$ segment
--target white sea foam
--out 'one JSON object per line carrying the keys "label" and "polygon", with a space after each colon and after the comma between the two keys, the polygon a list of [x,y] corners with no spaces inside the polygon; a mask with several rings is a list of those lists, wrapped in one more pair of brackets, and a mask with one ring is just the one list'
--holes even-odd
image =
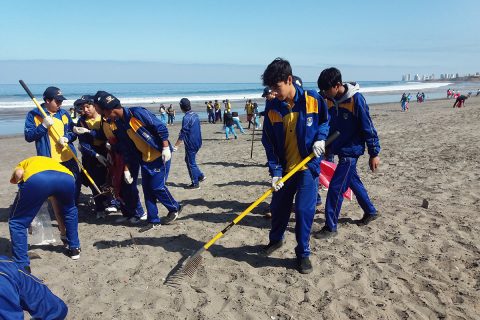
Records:
{"label": "white sea foam", "polygon": [[414,91],[439,88],[445,86],[451,85],[452,83],[439,82],[435,83],[426,82],[406,82],[408,83],[398,85],[386,86],[370,87],[366,87],[362,88],[360,85],[360,92],[365,93],[377,93],[381,92],[400,91]]}

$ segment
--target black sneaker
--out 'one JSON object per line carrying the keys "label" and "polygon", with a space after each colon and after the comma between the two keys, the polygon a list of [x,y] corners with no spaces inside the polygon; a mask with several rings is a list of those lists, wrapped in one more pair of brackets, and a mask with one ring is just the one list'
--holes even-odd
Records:
{"label": "black sneaker", "polygon": [[167,216],[166,217],[162,219],[162,224],[166,225],[170,224],[176,220],[180,214],[183,208],[181,205],[179,205],[179,209],[176,211],[169,212]]}
{"label": "black sneaker", "polygon": [[266,257],[270,255],[275,251],[282,247],[284,243],[283,239],[278,241],[271,241],[260,251],[260,255],[264,256]]}
{"label": "black sneaker", "polygon": [[327,239],[333,237],[334,237],[338,234],[337,233],[336,231],[332,231],[326,226],[324,226],[320,231],[314,234],[313,233],[314,238],[319,239]]}
{"label": "black sneaker", "polygon": [[302,257],[304,258],[298,257],[297,260],[297,269],[300,273],[305,274],[311,273],[313,270],[313,268],[310,260],[309,257]]}
{"label": "black sneaker", "polygon": [[81,250],[80,248],[69,248],[71,249],[67,249],[67,254],[70,258],[74,260],[78,260],[80,258],[80,254]]}
{"label": "black sneaker", "polygon": [[357,221],[357,225],[363,225],[363,226],[367,225],[371,222],[377,219],[378,218],[378,214],[369,214],[365,213],[361,219]]}
{"label": "black sneaker", "polygon": [[200,189],[200,185],[199,184],[195,184],[194,183],[190,184],[191,185],[185,187],[185,189]]}
{"label": "black sneaker", "polygon": [[202,175],[204,176],[199,177],[198,181],[199,179],[199,182],[202,182],[206,180],[206,176]]}
{"label": "black sneaker", "polygon": [[147,232],[147,231],[157,229],[162,224],[158,223],[148,223],[147,225],[139,229],[139,231],[140,233]]}

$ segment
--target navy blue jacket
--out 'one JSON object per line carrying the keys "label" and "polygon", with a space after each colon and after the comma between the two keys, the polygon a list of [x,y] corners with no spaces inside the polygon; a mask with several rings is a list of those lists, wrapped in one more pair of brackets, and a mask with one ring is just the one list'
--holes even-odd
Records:
{"label": "navy blue jacket", "polygon": [[200,121],[198,116],[194,111],[189,111],[185,113],[185,114],[182,120],[182,127],[179,136],[179,140],[183,141],[185,145],[185,149],[189,151],[197,152],[202,145],[202,141]]}
{"label": "navy blue jacket", "polygon": [[68,313],[68,309],[65,303],[50,291],[48,287],[42,283],[42,281],[35,277],[20,270],[19,266],[8,258],[4,256],[0,256],[0,319],[17,320],[24,320],[24,310],[30,313],[32,318],[49,320],[60,319],[65,319]]}

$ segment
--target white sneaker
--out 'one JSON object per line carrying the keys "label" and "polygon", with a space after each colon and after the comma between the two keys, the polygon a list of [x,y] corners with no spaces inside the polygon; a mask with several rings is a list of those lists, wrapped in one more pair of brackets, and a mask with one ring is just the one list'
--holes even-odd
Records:
{"label": "white sneaker", "polygon": [[147,213],[144,213],[140,218],[141,221],[146,221],[147,219]]}
{"label": "white sneaker", "polygon": [[118,210],[117,208],[113,206],[110,206],[105,209],[105,210],[108,214],[112,213],[116,213]]}
{"label": "white sneaker", "polygon": [[96,214],[96,219],[104,219],[105,217],[105,212],[103,211],[97,211]]}
{"label": "white sneaker", "polygon": [[115,220],[115,223],[122,223],[128,221],[126,220],[130,220],[128,219],[130,218],[123,216],[120,217]]}

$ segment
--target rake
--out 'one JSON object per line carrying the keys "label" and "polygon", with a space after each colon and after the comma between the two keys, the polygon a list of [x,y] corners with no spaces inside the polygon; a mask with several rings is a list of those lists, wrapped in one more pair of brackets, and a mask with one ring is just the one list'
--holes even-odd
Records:
{"label": "rake", "polygon": [[[179,285],[186,275],[191,278],[193,277],[203,260],[202,254],[207,250],[230,229],[239,222],[273,192],[275,188],[271,187],[262,195],[239,215],[229,224],[202,247],[186,260],[183,263],[176,271],[172,271],[163,284],[174,287]],[[284,183],[302,167],[316,156],[313,152],[300,162],[277,183]],[[327,146],[341,134],[337,131],[330,135],[325,144]]]}

